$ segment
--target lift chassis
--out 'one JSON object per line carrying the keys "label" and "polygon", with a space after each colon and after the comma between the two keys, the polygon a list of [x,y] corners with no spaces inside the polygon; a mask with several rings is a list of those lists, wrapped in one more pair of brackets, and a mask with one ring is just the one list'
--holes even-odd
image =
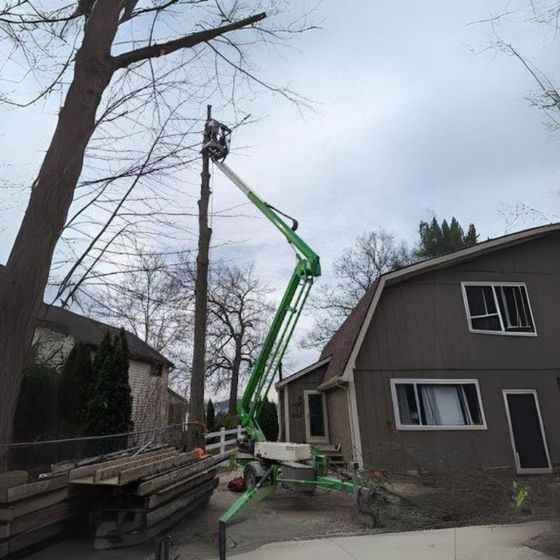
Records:
{"label": "lift chassis", "polygon": [[271,388],[315,278],[321,275],[320,258],[297,233],[297,221],[266,202],[255,193],[224,161],[229,152],[230,129],[213,119],[206,124],[210,139],[203,148],[210,156],[216,165],[247,197],[256,208],[282,233],[294,251],[296,259],[295,267],[253,368],[237,409],[241,424],[246,428],[246,435],[237,441],[239,452],[233,459],[234,465],[243,467],[246,490],[219,520],[219,540],[220,560],[225,560],[227,551],[226,528],[246,506],[259,502],[274,492],[278,485],[312,494],[317,487],[339,490],[357,495],[358,489],[355,466],[352,483],[329,475],[328,457],[306,444],[279,442],[267,442],[257,419],[264,398]]}

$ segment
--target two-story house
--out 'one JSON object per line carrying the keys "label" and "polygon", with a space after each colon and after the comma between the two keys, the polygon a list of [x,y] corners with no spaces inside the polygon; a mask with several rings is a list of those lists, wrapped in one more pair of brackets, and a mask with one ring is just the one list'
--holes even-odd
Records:
{"label": "two-story house", "polygon": [[[175,422],[183,422],[186,411],[186,399],[180,395],[171,392],[169,388],[169,372],[173,365],[166,357],[131,332],[126,331],[130,355],[129,362],[129,381],[133,402],[132,418],[136,432],[160,428],[169,425],[172,414]],[[85,343],[95,352],[105,334],[109,332],[114,336],[119,331],[114,327],[59,307],[44,304],[38,316],[33,342],[34,350],[38,360],[60,368],[76,342]]]}
{"label": "two-story house", "polygon": [[277,383],[282,434],[286,441],[339,446],[346,461],[358,461],[363,467],[394,470],[471,468],[476,469],[511,468],[522,474],[551,472],[560,459],[560,223],[503,236],[444,256],[421,262],[381,276],[370,288],[321,353],[319,361]]}

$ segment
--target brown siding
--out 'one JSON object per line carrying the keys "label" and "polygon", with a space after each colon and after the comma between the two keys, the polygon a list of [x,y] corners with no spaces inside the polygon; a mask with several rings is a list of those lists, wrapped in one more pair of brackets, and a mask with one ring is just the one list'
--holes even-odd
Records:
{"label": "brown siding", "polygon": [[337,388],[327,392],[327,408],[330,444],[334,445],[341,444],[341,450],[345,460],[348,462],[352,462],[352,446],[349,417],[347,395],[347,391],[341,388]]}
{"label": "brown siding", "polygon": [[288,384],[288,394],[290,430],[290,441],[296,443],[305,443],[306,439],[305,425],[304,402],[303,398],[305,390],[316,390],[323,378],[326,367],[326,365],[315,370]]}
{"label": "brown siding", "polygon": [[[560,433],[553,429],[560,420],[560,395],[556,381],[560,374],[560,350],[558,346],[558,320],[560,313],[560,234],[554,234],[480,257],[466,264],[428,273],[385,289],[357,360],[356,387],[364,458],[367,463],[383,466],[414,465],[411,454],[425,462],[500,466],[513,465],[513,457],[501,390],[505,388],[537,388],[552,460],[560,464]],[[389,382],[390,377],[479,378],[488,431],[396,431],[386,423],[394,421]],[[538,334],[534,337],[501,336],[469,333],[460,283],[468,280],[493,281],[520,281],[526,283]]]}
{"label": "brown siding", "polygon": [[[284,393],[288,390],[290,433],[290,441],[297,443],[306,443],[304,397],[304,390],[316,390],[321,383],[328,364],[324,365],[297,379],[280,389],[278,393],[280,418],[282,419],[280,424],[283,428],[284,408]],[[342,388],[336,388],[326,392],[326,397],[329,443],[333,445],[341,444],[342,453],[348,462],[352,461],[352,446],[347,399],[347,391]],[[281,436],[285,438],[283,431]]]}
{"label": "brown siding", "polygon": [[278,412],[279,428],[279,441],[286,441],[287,437],[286,439],[284,412],[285,406],[284,401],[285,389],[282,388],[277,391],[278,395],[278,404],[277,408]]}
{"label": "brown siding", "polygon": [[390,387],[390,378],[427,378],[424,371],[380,372],[356,371],[356,383],[360,389],[357,394],[364,460],[367,465],[373,467],[408,470],[421,466],[429,468],[462,467],[514,467],[514,461],[503,397],[501,389],[537,389],[549,449],[553,463],[560,463],[560,438],[556,429],[560,404],[560,394],[557,384],[560,371],[537,372],[529,378],[528,373],[523,371],[479,371],[474,376],[472,371],[433,372],[430,377],[436,379],[478,379],[487,430],[448,430],[418,431],[396,430]]}

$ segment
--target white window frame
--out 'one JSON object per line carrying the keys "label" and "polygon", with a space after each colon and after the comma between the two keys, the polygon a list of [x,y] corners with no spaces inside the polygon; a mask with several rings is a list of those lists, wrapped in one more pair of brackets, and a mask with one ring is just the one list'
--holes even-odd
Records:
{"label": "white window frame", "polygon": [[[395,424],[398,430],[411,431],[447,431],[452,430],[456,431],[473,430],[487,430],[487,426],[478,379],[435,379],[413,378],[395,378],[390,380],[394,414]],[[453,385],[474,384],[476,388],[481,419],[482,424],[445,426],[435,425],[415,425],[401,424],[396,387],[399,384],[413,384],[417,400],[419,399],[417,388],[417,384],[440,384]]]}
{"label": "white window frame", "polygon": [[[481,281],[461,281],[461,287],[462,293],[468,327],[470,332],[476,334],[485,334],[507,336],[512,336],[537,337],[537,330],[533,312],[526,283],[524,282],[503,282]],[[533,327],[533,332],[523,332],[509,331],[505,330],[504,321],[499,304],[497,300],[495,291],[493,289],[493,294],[498,316],[502,331],[478,329],[473,328],[471,318],[466,289],[469,286],[513,287],[523,287],[527,298],[528,308]]]}
{"label": "white window frame", "polygon": [[[329,443],[328,419],[326,395],[324,392],[316,390],[304,390],[304,410],[306,434],[306,443]],[[325,436],[311,436],[310,433],[309,407],[308,402],[308,395],[311,394],[322,395],[323,419]]]}
{"label": "white window frame", "polygon": [[[537,390],[533,389],[502,389],[505,408],[508,424],[512,449],[517,472],[519,474],[545,474],[553,472],[552,464],[543,421],[540,408],[540,404]],[[511,419],[507,397],[508,394],[533,394],[537,412],[547,460],[549,466],[541,468],[525,468],[521,467],[520,460],[516,447]]]}

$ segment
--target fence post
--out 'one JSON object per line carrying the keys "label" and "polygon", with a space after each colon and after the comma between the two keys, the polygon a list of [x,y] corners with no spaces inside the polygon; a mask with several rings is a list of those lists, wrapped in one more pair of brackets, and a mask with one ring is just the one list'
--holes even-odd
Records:
{"label": "fence post", "polygon": [[239,439],[241,437],[242,433],[242,426],[238,424],[237,427],[237,439]]}
{"label": "fence post", "polygon": [[225,427],[221,427],[220,432],[220,452],[221,454],[225,453],[225,444],[226,440],[225,433]]}

